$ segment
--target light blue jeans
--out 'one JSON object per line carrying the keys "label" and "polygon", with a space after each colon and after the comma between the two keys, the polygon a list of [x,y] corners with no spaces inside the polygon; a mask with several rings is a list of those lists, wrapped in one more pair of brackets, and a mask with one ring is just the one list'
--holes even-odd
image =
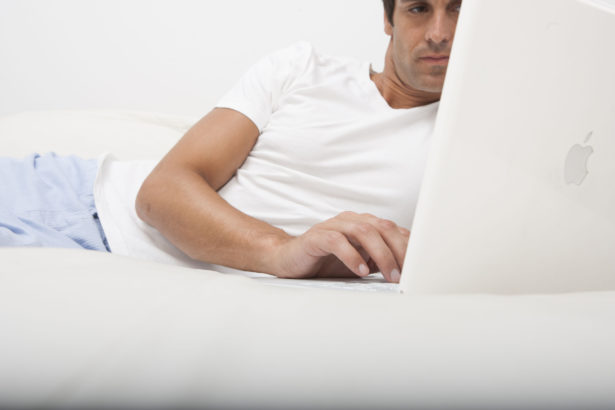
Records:
{"label": "light blue jeans", "polygon": [[78,248],[102,251],[109,251],[108,244],[98,217],[94,201],[93,188],[98,166],[96,160],[88,160],[73,156],[59,156],[52,153],[44,155],[33,154],[23,159],[0,157],[0,246],[12,246]]}

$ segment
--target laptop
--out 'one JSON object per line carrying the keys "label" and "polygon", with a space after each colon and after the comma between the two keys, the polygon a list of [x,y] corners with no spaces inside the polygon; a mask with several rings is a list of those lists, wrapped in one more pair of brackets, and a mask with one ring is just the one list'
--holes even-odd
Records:
{"label": "laptop", "polygon": [[400,290],[409,294],[457,293],[549,293],[615,290],[615,3],[605,0],[464,0],[434,132],[430,154],[403,269]]}

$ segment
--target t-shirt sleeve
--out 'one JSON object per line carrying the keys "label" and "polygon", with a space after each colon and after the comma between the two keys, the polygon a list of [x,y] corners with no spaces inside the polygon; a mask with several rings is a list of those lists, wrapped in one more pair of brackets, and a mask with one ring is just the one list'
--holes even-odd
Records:
{"label": "t-shirt sleeve", "polygon": [[313,53],[312,47],[309,43],[301,42],[282,50],[273,53],[260,60],[245,73],[236,85],[219,100],[215,107],[233,109],[240,112],[253,121],[261,133],[267,124],[273,112],[277,109],[280,99],[292,86],[294,82],[305,70]]}

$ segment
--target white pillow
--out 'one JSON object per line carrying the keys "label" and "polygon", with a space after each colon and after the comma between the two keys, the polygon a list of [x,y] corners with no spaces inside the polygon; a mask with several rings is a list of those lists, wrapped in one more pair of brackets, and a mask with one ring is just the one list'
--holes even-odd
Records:
{"label": "white pillow", "polygon": [[73,154],[94,159],[104,152],[110,152],[120,159],[157,159],[162,157],[199,118],[195,118],[138,112],[116,111],[32,111],[0,117],[0,152],[5,156],[21,157],[34,152],[42,153],[53,152],[64,155]]}

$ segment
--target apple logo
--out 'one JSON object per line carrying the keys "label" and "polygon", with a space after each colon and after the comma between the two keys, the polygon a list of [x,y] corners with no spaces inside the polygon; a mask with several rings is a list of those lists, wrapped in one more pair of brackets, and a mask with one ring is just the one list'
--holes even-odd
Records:
{"label": "apple logo", "polygon": [[592,130],[585,140],[585,145],[575,144],[570,150],[567,156],[565,167],[565,179],[567,184],[575,184],[579,186],[582,184],[589,172],[587,165],[590,157],[594,152],[593,147],[587,145],[594,134]]}

